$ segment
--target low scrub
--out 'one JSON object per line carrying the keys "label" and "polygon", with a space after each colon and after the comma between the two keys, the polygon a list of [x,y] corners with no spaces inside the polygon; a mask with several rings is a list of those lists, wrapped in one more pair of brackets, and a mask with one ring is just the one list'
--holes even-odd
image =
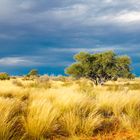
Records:
{"label": "low scrub", "polygon": [[9,80],[10,78],[9,74],[7,73],[0,73],[0,80]]}

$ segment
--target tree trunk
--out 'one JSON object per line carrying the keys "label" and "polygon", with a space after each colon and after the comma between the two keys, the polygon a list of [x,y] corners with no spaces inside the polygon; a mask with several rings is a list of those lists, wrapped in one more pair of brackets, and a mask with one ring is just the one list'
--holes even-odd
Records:
{"label": "tree trunk", "polygon": [[98,79],[95,80],[95,84],[97,87],[98,83]]}
{"label": "tree trunk", "polygon": [[104,85],[104,81],[105,83],[104,78],[99,77],[98,80],[98,85],[102,85],[100,86]]}

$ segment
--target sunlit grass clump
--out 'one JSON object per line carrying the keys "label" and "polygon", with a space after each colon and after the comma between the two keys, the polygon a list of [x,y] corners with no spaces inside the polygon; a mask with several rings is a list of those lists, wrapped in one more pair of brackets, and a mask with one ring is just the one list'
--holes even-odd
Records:
{"label": "sunlit grass clump", "polygon": [[129,139],[140,140],[140,80],[138,79],[130,81],[120,79],[115,82],[108,82],[103,86],[95,86],[93,82],[89,80],[85,79],[75,80],[71,78],[59,77],[50,77],[46,76],[39,79],[31,80],[22,80],[22,78],[12,79],[8,81],[0,81],[0,140],[44,140],[48,139],[65,140],[80,140],[82,139],[89,140],[93,139],[98,140],[115,140]]}

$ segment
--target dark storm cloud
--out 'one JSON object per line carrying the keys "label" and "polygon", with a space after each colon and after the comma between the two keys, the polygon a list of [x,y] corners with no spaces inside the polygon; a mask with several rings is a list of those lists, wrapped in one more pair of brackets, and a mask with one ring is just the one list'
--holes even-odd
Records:
{"label": "dark storm cloud", "polygon": [[[139,73],[138,69],[139,65],[140,53],[139,55],[140,50],[139,46],[140,42],[139,38],[140,32],[140,1],[138,0],[78,0],[35,0],[0,0],[0,61],[1,69],[9,72],[18,71],[25,68],[38,67],[42,72],[46,67],[50,70],[55,73],[63,73],[63,69],[73,61],[72,56],[76,53],[80,51],[86,51],[95,53],[107,50],[113,50],[120,54],[126,54],[131,56],[133,60],[133,65],[135,68],[134,72],[138,74]],[[52,69],[53,68],[56,70],[52,71]],[[24,73],[24,70],[21,71]]]}

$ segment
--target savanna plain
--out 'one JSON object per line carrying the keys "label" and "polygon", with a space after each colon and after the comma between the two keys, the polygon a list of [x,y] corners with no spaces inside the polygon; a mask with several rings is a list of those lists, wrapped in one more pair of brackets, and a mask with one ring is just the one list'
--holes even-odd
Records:
{"label": "savanna plain", "polygon": [[140,140],[140,79],[136,78],[132,80],[123,79],[119,79],[116,81],[111,82],[111,81],[106,82],[103,86],[95,86],[93,82],[87,79],[82,78],[77,80],[70,77],[56,76],[58,77],[44,75],[38,78],[28,79],[21,77],[14,77],[9,80],[0,81],[0,140]]}

